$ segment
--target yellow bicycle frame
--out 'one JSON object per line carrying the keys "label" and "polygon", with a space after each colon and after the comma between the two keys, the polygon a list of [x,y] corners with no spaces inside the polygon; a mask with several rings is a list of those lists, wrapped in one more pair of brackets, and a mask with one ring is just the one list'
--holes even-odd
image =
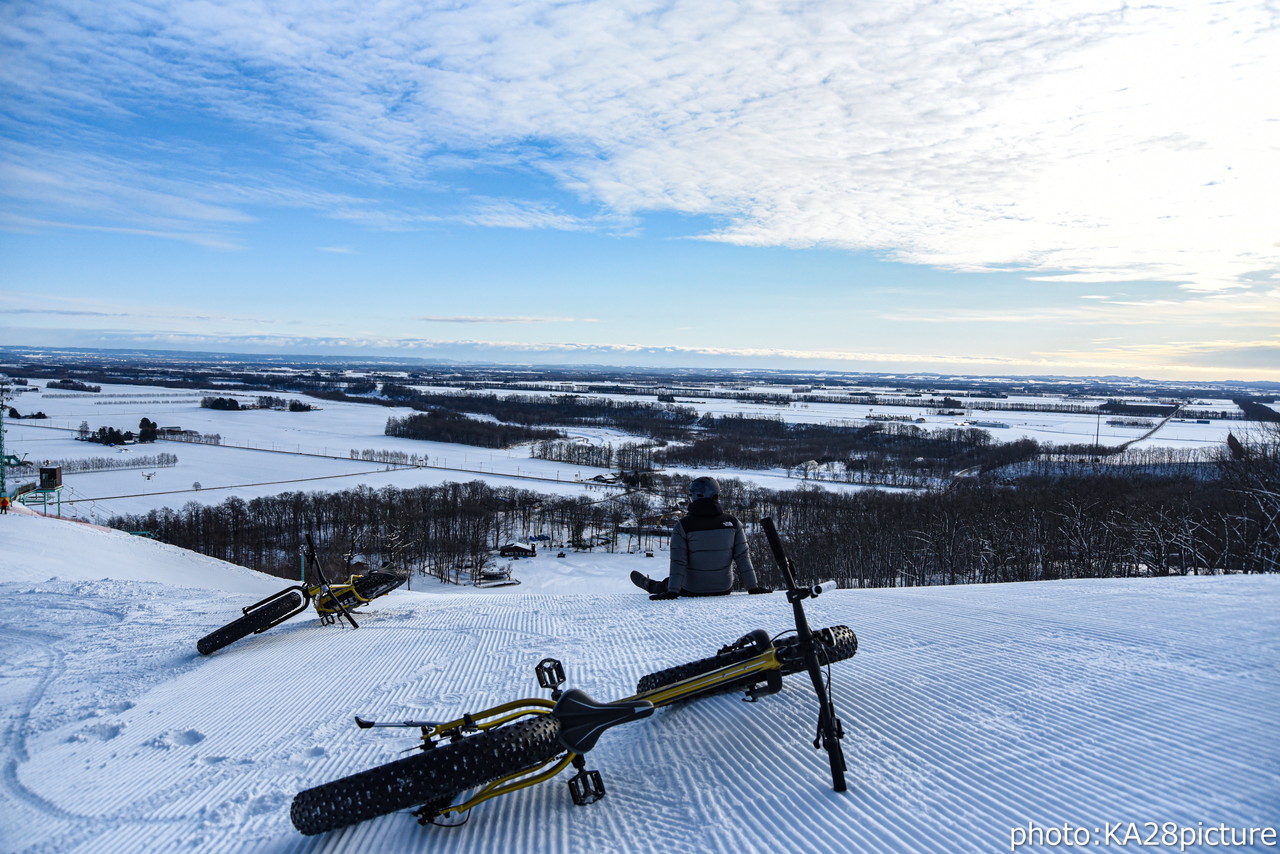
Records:
{"label": "yellow bicycle frame", "polygon": [[351,575],[346,582],[327,585],[328,593],[324,591],[324,586],[319,584],[308,586],[308,591],[313,600],[316,611],[321,615],[331,615],[339,612],[335,599],[344,596],[349,593],[361,604],[367,604],[370,600],[360,595],[355,587],[356,580],[363,577],[362,575]]}
{"label": "yellow bicycle frame", "polygon": [[[631,696],[621,701],[647,700],[657,707],[668,705],[695,694],[739,681],[745,677],[782,670],[775,647],[770,647],[751,658],[647,692]],[[450,721],[421,727],[423,742],[430,742],[435,738],[491,729],[529,715],[550,714],[555,705],[551,700],[528,698],[507,703]],[[483,802],[551,779],[567,767],[579,755],[567,750],[563,756],[557,756],[487,784],[465,801],[439,809],[438,815],[461,815]]]}

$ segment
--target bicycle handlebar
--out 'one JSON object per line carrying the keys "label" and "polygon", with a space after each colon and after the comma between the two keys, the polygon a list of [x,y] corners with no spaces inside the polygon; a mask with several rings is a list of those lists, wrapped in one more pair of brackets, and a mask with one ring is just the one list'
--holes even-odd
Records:
{"label": "bicycle handlebar", "polygon": [[788,589],[787,598],[792,606],[798,640],[809,675],[819,702],[818,738],[815,742],[815,748],[820,743],[828,755],[833,787],[836,792],[846,791],[845,771],[846,767],[840,742],[843,730],[824,680],[814,646],[813,634],[803,607],[803,600],[834,589],[836,583],[831,581],[804,588],[798,587],[791,560],[786,555],[772,518],[766,517],[759,520],[768,540],[776,562],[785,577]]}

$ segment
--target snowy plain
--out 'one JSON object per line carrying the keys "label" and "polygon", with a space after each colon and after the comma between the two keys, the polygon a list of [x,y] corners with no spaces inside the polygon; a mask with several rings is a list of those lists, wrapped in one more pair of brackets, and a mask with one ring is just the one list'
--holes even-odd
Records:
{"label": "snowy plain", "polygon": [[781,693],[751,705],[730,694],[693,701],[607,732],[587,759],[603,774],[610,793],[591,807],[574,807],[560,778],[485,804],[460,828],[422,827],[402,812],[310,839],[295,833],[287,813],[296,791],[399,758],[417,731],[356,729],[353,714],[394,719],[449,716],[524,696],[539,696],[532,667],[546,655],[563,660],[572,686],[603,700],[629,695],[641,674],[705,656],[754,627],[783,631],[791,611],[780,594],[654,603],[628,585],[626,574],[661,563],[638,555],[543,555],[521,562],[522,586],[460,595],[420,580],[366,606],[358,630],[323,625],[310,613],[203,658],[194,641],[283,582],[184,550],[80,523],[39,517],[20,509],[0,517],[0,594],[7,605],[0,631],[3,774],[0,778],[0,850],[25,854],[124,852],[553,852],[1008,852],[1019,828],[1086,828],[1096,850],[1179,850],[1179,846],[1106,845],[1106,831],[1168,822],[1180,827],[1275,828],[1280,815],[1280,578],[1272,576],[1105,580],[833,592],[810,603],[813,625],[848,624],[860,635],[859,655],[832,667],[834,695],[845,727],[850,791],[833,793],[823,754],[811,748],[816,709],[810,685],[791,676]]}
{"label": "snowy plain", "polygon": [[[410,408],[317,400],[294,393],[275,393],[278,398],[302,400],[322,407],[313,412],[221,411],[199,407],[201,397],[216,393],[118,384],[103,384],[101,393],[73,393],[51,390],[19,394],[13,404],[23,415],[42,410],[48,419],[6,421],[6,451],[36,462],[73,458],[175,454],[180,462],[174,467],[65,474],[62,514],[94,521],[188,503],[217,504],[234,495],[246,500],[287,491],[336,491],[361,485],[406,487],[475,479],[552,494],[590,494],[603,497],[616,489],[589,482],[603,470],[531,458],[527,446],[493,449],[385,436],[386,419],[408,415]],[[988,430],[996,443],[1028,437],[1047,442],[1113,444],[1136,438],[1144,431],[1107,425],[1103,419],[1084,414],[998,413],[940,416],[924,407],[892,407],[892,414],[926,419],[926,429],[953,427],[982,416],[1010,426]],[[784,406],[711,399],[693,404],[699,411],[723,414],[775,415],[792,422],[864,424],[874,408],[851,404],[794,403]],[[144,416],[162,425],[221,435],[221,446],[165,441],[119,449],[74,440],[80,423],[135,431]],[[1215,420],[1207,424],[1170,421],[1136,447],[1210,448],[1222,445],[1229,430],[1240,430],[1248,422]],[[803,483],[823,489],[863,490],[864,486],[804,480],[785,470],[717,469],[713,475],[742,479],[772,490],[794,489]],[[368,449],[427,457],[426,467],[404,467],[351,459],[351,453]],[[636,440],[609,428],[574,427],[564,431],[580,441],[596,443]],[[1229,409],[1229,401],[1208,401]],[[256,394],[239,394],[248,403]]]}

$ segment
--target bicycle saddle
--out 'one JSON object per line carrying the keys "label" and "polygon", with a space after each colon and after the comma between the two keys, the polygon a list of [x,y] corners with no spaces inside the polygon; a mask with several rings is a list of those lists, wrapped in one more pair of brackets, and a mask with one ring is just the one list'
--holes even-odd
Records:
{"label": "bicycle saddle", "polygon": [[602,732],[610,727],[649,716],[654,710],[653,704],[645,700],[623,701],[604,703],[596,701],[579,689],[570,689],[562,694],[550,714],[558,719],[561,725],[559,739],[562,746],[575,753],[583,754],[593,748]]}

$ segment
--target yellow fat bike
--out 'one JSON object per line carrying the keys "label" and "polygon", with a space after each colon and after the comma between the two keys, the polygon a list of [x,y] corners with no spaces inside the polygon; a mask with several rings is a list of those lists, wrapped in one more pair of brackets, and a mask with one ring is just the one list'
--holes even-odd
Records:
{"label": "yellow fat bike", "polygon": [[291,809],[291,821],[302,834],[317,834],[411,807],[420,823],[449,825],[463,822],[471,809],[483,802],[550,779],[572,765],[576,772],[567,782],[573,802],[581,806],[603,798],[606,791],[599,770],[587,770],[584,757],[607,728],[649,716],[657,708],[724,690],[743,690],[751,701],[781,690],[782,676],[808,670],[819,702],[818,735],[813,745],[827,750],[835,791],[845,791],[845,765],[840,742],[844,734],[829,693],[829,665],[855,655],[858,637],[846,625],[811,631],[802,602],[834,587],[834,583],[799,588],[770,518],[761,521],[788,584],[787,598],[793,607],[795,634],[779,641],[760,629],[719,650],[715,656],[641,677],[634,695],[609,703],[597,702],[579,689],[560,690],[566,678],[560,661],[546,658],[534,668],[540,686],[551,691],[551,699],[531,698],[513,701],[449,721],[378,721],[355,718],[359,728],[396,727],[421,728],[421,750],[403,759],[308,789],[295,796]]}
{"label": "yellow fat bike", "polygon": [[310,534],[306,538],[306,558],[318,580],[313,585],[304,583],[286,588],[252,605],[242,608],[243,616],[201,638],[197,643],[198,653],[208,655],[251,634],[263,632],[305,611],[309,605],[313,605],[323,624],[332,624],[343,618],[354,628],[359,627],[351,612],[356,608],[397,588],[405,582],[406,576],[394,572],[378,571],[350,575],[345,582],[330,583],[317,559]]}

